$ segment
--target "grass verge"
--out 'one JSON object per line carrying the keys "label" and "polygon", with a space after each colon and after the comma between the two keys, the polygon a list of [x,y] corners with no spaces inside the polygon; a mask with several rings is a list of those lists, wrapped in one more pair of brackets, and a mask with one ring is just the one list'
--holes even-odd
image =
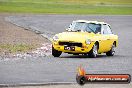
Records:
{"label": "grass verge", "polygon": [[30,51],[36,48],[34,45],[20,44],[0,44],[0,52],[3,52],[4,50],[4,53],[12,53],[25,52]]}
{"label": "grass verge", "polygon": [[55,14],[120,14],[127,15],[132,14],[132,0],[93,0],[95,1],[91,0],[0,0],[0,12],[4,12],[27,13],[38,13]]}

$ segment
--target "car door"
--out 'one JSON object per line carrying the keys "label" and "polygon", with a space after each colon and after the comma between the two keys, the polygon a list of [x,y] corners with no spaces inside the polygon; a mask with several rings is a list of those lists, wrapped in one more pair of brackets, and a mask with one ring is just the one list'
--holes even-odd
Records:
{"label": "car door", "polygon": [[100,45],[99,46],[99,52],[105,52],[109,51],[111,47],[111,43],[110,36],[108,29],[108,25],[106,24],[102,24],[101,31],[101,37],[99,41]]}

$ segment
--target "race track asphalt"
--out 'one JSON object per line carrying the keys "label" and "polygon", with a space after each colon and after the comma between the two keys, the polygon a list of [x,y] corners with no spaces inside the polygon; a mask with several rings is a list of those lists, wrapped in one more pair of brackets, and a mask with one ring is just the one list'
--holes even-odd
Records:
{"label": "race track asphalt", "polygon": [[85,68],[87,73],[95,73],[106,74],[111,73],[115,74],[119,73],[128,74],[132,75],[132,24],[132,16],[104,16],[98,15],[100,16],[80,15],[31,15],[29,16],[11,16],[6,19],[9,20],[9,21],[22,27],[28,28],[32,28],[30,30],[34,28],[38,30],[42,33],[46,31],[54,33],[54,34],[57,33],[65,31],[65,30],[73,20],[83,19],[86,20],[94,20],[103,21],[108,23],[111,25],[113,32],[119,36],[119,45],[117,49],[116,48],[116,52],[115,56],[111,57],[107,57],[106,55],[100,55],[96,58],[89,58],[85,56],[75,56],[66,54],[60,55],[62,56],[58,58],[54,58],[53,56],[34,58],[29,58],[10,61],[0,61],[0,84],[13,84],[34,83],[52,83],[56,82],[65,83],[74,83],[76,82],[75,78],[77,71],[77,67],[81,65]]}

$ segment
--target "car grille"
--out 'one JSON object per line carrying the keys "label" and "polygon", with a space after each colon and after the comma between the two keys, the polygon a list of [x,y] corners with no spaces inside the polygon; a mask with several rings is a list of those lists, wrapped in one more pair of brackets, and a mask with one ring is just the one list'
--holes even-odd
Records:
{"label": "car grille", "polygon": [[70,46],[75,46],[82,47],[82,43],[74,42],[59,42],[59,45],[63,45]]}

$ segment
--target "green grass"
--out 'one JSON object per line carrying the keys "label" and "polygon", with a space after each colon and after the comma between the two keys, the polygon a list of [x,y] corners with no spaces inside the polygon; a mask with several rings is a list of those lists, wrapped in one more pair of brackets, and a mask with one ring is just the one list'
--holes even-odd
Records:
{"label": "green grass", "polygon": [[4,12],[19,13],[36,13],[53,14],[123,14],[125,15],[132,14],[132,0],[0,0],[0,12]]}
{"label": "green grass", "polygon": [[14,44],[16,45],[8,44],[0,44],[0,52],[5,52],[3,51],[13,53],[22,52],[26,52],[31,50],[35,48],[35,47],[31,45],[21,44]]}

